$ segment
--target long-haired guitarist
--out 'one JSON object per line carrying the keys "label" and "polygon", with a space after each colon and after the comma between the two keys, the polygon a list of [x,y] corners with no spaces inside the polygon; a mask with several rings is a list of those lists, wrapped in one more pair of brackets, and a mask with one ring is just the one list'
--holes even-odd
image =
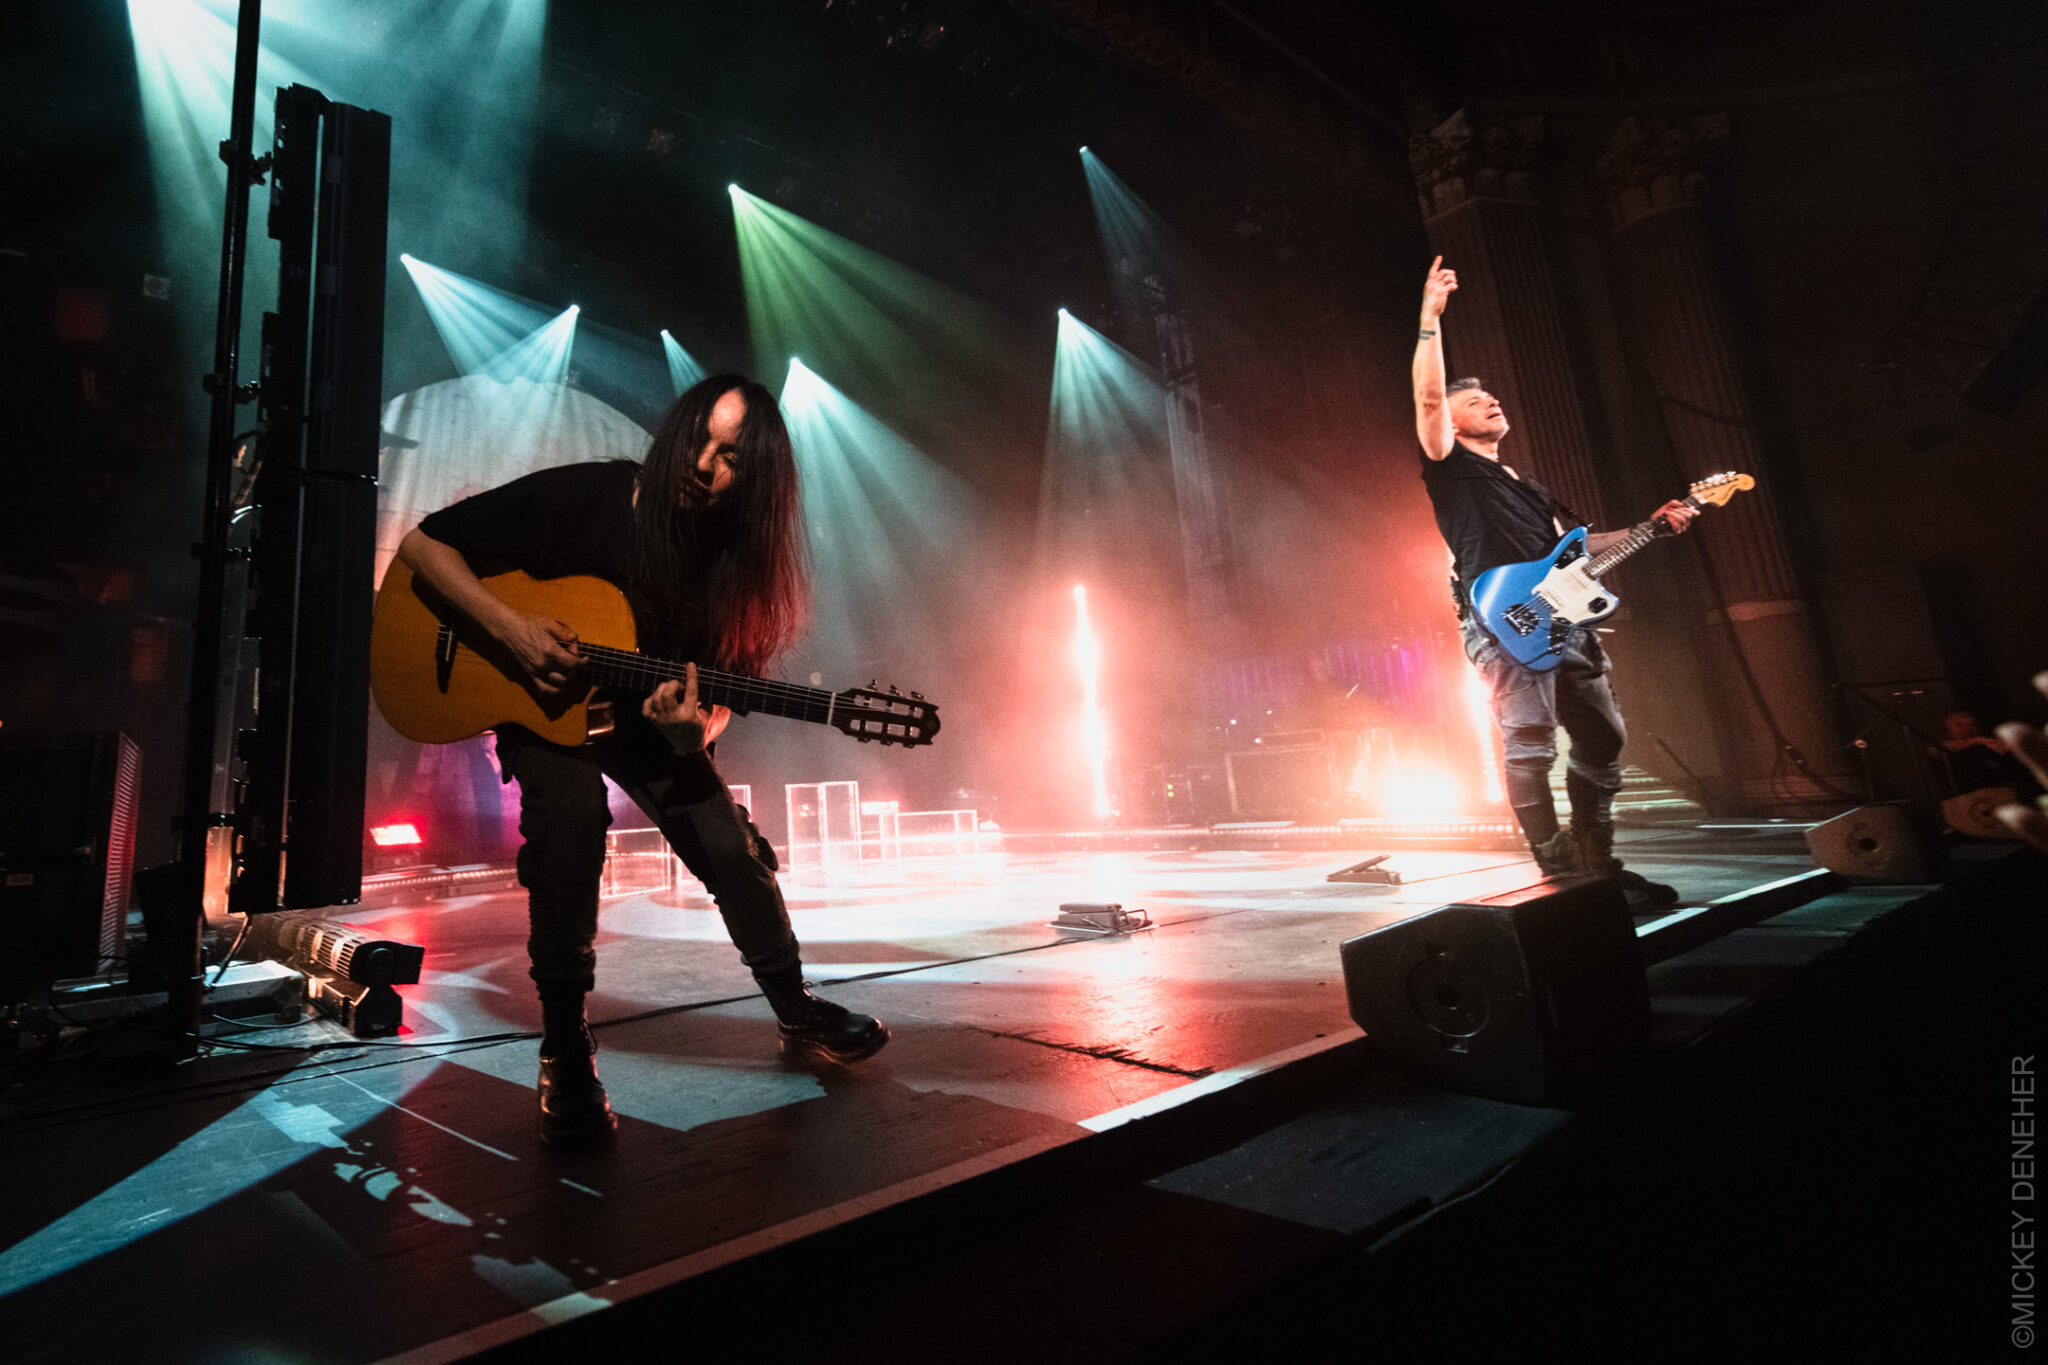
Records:
{"label": "long-haired guitarist", "polygon": [[[1425,282],[1412,375],[1423,476],[1440,530],[1456,561],[1454,584],[1466,653],[1487,682],[1494,715],[1503,737],[1507,796],[1540,868],[1547,874],[1586,871],[1618,878],[1633,897],[1657,904],[1675,903],[1676,892],[1622,867],[1612,852],[1612,799],[1621,786],[1620,754],[1627,731],[1607,679],[1607,661],[1594,630],[1573,625],[1554,669],[1530,669],[1507,654],[1482,628],[1470,606],[1469,587],[1490,568],[1544,557],[1567,529],[1582,524],[1538,481],[1501,461],[1500,445],[1510,426],[1499,402],[1476,378],[1446,383],[1442,316],[1458,279],[1437,257]],[[1571,828],[1561,830],[1550,788],[1560,722],[1570,739],[1567,786],[1571,811]],[[1697,511],[1674,500],[1659,508],[1654,518],[1671,535],[1685,531]],[[1586,549],[1595,556],[1624,539],[1627,531],[1590,534]]]}
{"label": "long-haired guitarist", "polygon": [[[792,641],[809,607],[802,513],[791,441],[776,401],[764,387],[735,374],[699,382],[676,401],[660,425],[644,463],[588,463],[542,470],[428,515],[397,551],[412,572],[497,641],[545,697],[585,690],[577,634],[568,624],[521,612],[496,596],[480,577],[516,568],[539,579],[592,574],[627,592],[644,652],[753,675]],[[583,1005],[594,980],[599,885],[610,818],[603,778],[608,775],[641,807],[716,901],[729,935],[777,1014],[784,1046],[847,1061],[873,1054],[890,1036],[877,1020],[812,996],[803,984],[799,948],[774,876],[774,856],[714,767],[710,746],[729,721],[725,708],[700,706],[694,665],[683,682],[665,682],[636,708],[621,704],[611,733],[575,749],[545,742],[520,725],[499,727],[499,765],[521,791],[519,876],[529,895],[531,972],[543,1006],[540,1095],[543,1134],[552,1141],[604,1133],[616,1125],[597,1072]]]}

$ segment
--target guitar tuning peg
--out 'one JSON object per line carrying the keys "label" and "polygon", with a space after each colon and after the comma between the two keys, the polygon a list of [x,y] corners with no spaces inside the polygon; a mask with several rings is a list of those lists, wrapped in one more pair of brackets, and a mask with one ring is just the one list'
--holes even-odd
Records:
{"label": "guitar tuning peg", "polygon": [[913,690],[908,694],[911,698],[917,701],[925,701],[924,695],[920,692]]}
{"label": "guitar tuning peg", "polygon": [[892,696],[899,696],[901,695],[896,686],[892,685],[887,689]]}
{"label": "guitar tuning peg", "polygon": [[877,679],[871,678],[868,686],[869,690],[875,690],[879,688],[879,684]]}

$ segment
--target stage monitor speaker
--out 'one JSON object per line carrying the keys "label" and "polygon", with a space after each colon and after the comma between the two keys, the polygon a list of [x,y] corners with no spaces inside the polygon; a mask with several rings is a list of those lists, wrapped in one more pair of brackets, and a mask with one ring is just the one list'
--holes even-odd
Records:
{"label": "stage monitor speaker", "polygon": [[1547,1106],[1570,1105],[1595,1095],[1648,1043],[1649,1009],[1644,970],[1625,896],[1616,881],[1565,876],[1478,901],[1450,905],[1345,941],[1340,947],[1351,1016],[1377,1046],[1424,1083],[1517,1103]]}
{"label": "stage monitor speaker", "polygon": [[1898,802],[1862,807],[1817,825],[1806,833],[1807,844],[1817,865],[1865,884],[1923,884],[1938,881],[1947,871],[1947,855],[1933,811],[1921,803]]}
{"label": "stage monitor speaker", "polygon": [[124,733],[111,731],[67,734],[6,734],[0,737],[0,999],[18,999],[25,991],[61,979],[94,975],[104,960],[120,953],[128,903],[139,787],[139,749]]}
{"label": "stage monitor speaker", "polygon": [[1943,818],[1949,827],[1968,837],[1986,840],[2017,841],[2018,836],[1996,817],[1995,811],[2002,806],[2019,802],[2017,789],[2009,786],[1993,786],[1976,789],[1944,800],[1941,804]]}

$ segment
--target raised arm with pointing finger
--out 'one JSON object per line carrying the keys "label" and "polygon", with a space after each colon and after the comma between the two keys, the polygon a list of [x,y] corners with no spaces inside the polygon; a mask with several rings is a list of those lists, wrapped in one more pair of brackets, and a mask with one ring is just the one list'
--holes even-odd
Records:
{"label": "raised arm with pointing finger", "polygon": [[1441,255],[1433,260],[1423,293],[1418,336],[1412,366],[1418,440],[1428,458],[1440,461],[1448,456],[1455,441],[1446,392],[1446,373],[1442,336],[1442,316],[1450,294],[1458,288],[1455,272],[1442,267]]}

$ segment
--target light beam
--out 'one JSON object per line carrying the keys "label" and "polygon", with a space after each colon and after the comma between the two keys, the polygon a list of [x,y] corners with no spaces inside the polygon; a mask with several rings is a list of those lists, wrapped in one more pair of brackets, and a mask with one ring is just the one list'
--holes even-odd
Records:
{"label": "light beam", "polygon": [[1074,660],[1082,691],[1083,751],[1087,758],[1092,782],[1095,816],[1107,820],[1115,814],[1108,790],[1107,774],[1109,750],[1108,731],[1100,699],[1101,647],[1090,620],[1085,585],[1076,584],[1073,589],[1075,613]]}

